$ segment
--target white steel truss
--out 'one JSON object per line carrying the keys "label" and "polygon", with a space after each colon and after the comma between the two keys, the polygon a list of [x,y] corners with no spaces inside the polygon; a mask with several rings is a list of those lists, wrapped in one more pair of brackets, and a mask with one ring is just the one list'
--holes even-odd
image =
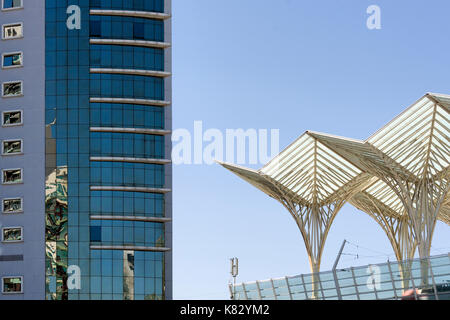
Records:
{"label": "white steel truss", "polygon": [[295,220],[302,234],[308,252],[312,273],[319,272],[321,257],[328,232],[337,213],[346,201],[368,214],[378,222],[388,236],[398,260],[412,259],[417,246],[421,259],[429,256],[432,237],[437,219],[450,225],[450,175],[449,120],[450,96],[439,94],[427,94],[364,142],[357,140],[308,131],[289,146],[275,158],[258,171],[224,163],[220,164],[283,204]]}
{"label": "white steel truss", "polygon": [[[429,256],[432,238],[437,219],[441,215],[443,221],[448,221],[448,210],[445,204],[450,187],[450,150],[449,146],[450,128],[449,118],[450,96],[431,94],[427,94],[415,103],[396,118],[365,141],[358,141],[317,133],[310,133],[315,137],[330,148],[362,170],[375,176],[387,186],[380,199],[383,204],[389,203],[394,211],[401,212],[402,207],[409,220],[409,224],[412,231],[410,241],[403,239],[411,247],[417,244],[420,258],[424,259]],[[425,273],[423,277],[425,282],[427,277]],[[425,265],[423,271],[428,270]]]}
{"label": "white steel truss", "polygon": [[321,258],[328,233],[335,217],[346,201],[362,188],[372,181],[373,177],[365,173],[330,149],[308,133],[305,133],[261,169],[257,171],[226,163],[220,164],[278,201],[286,208],[297,223],[303,238],[309,258],[312,274],[319,274]]}

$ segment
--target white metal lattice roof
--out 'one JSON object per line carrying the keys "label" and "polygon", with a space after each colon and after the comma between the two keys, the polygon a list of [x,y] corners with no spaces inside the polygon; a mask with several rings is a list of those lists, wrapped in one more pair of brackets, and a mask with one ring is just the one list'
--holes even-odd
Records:
{"label": "white metal lattice roof", "polygon": [[259,170],[253,170],[230,164],[220,163],[222,165],[271,196],[275,193],[281,191],[289,195],[300,204],[307,205],[317,204],[322,205],[346,194],[360,184],[362,179],[369,178],[361,170],[312,136],[310,132],[306,132],[268,163]]}

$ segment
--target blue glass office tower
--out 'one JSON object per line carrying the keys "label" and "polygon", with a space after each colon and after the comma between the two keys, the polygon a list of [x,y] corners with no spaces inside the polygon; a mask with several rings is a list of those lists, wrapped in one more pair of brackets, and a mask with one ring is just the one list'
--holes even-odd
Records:
{"label": "blue glass office tower", "polygon": [[[9,168],[22,170],[20,184],[6,184],[4,199],[21,198],[23,209],[19,212],[3,213],[1,224],[8,238],[21,232],[21,241],[2,241],[0,255],[2,282],[2,299],[39,299],[58,300],[73,299],[158,300],[172,298],[171,205],[172,172],[170,159],[171,147],[171,0],[2,0],[6,6],[17,4],[16,8],[2,10],[2,21],[21,24],[22,38],[6,40],[13,48],[1,52],[17,51],[23,54],[22,67],[4,71],[0,80],[4,83],[20,80],[22,93],[13,97],[2,97],[2,112],[21,109],[23,122],[15,127],[3,126],[1,138],[19,138],[24,148],[15,157],[17,165],[2,165],[2,172]],[[4,226],[19,227],[5,230]]]}

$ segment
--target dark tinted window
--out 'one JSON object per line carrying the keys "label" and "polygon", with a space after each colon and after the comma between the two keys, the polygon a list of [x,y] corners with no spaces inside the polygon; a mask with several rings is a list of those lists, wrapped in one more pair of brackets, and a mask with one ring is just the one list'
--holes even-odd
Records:
{"label": "dark tinted window", "polygon": [[136,39],[144,39],[144,23],[136,22],[134,23],[133,24],[133,38]]}
{"label": "dark tinted window", "polygon": [[91,242],[101,242],[101,226],[91,226],[90,229],[90,238]]}
{"label": "dark tinted window", "polygon": [[22,5],[22,0],[3,0],[3,7],[4,9],[13,8],[21,7]]}
{"label": "dark tinted window", "polygon": [[99,21],[90,21],[90,36],[96,37],[100,37],[101,35],[101,22]]}

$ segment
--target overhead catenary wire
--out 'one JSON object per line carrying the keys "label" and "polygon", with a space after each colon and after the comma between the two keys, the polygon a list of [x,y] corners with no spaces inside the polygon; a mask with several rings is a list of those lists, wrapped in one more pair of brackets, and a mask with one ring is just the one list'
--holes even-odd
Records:
{"label": "overhead catenary wire", "polygon": [[[343,252],[342,255],[347,256],[349,257],[341,262],[348,262],[356,260],[361,260],[387,258],[388,262],[391,258],[395,259],[395,255],[394,253],[390,254],[377,250],[365,247],[358,244],[350,241],[345,241],[350,245],[351,245],[356,248],[357,252]],[[358,251],[363,250],[371,252],[377,254],[362,254]]]}
{"label": "overhead catenary wire", "polygon": [[394,254],[387,254],[387,253],[372,249],[356,244],[349,241],[347,241],[347,243],[352,245],[356,247],[358,250],[359,248],[364,249],[379,254],[379,256],[385,256],[389,257],[393,255]]}

